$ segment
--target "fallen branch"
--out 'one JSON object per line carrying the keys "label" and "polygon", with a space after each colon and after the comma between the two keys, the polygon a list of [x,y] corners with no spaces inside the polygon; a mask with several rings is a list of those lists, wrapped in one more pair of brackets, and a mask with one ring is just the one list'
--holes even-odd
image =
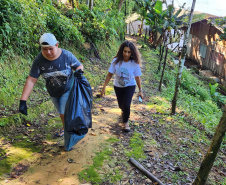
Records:
{"label": "fallen branch", "polygon": [[133,158],[130,158],[129,161],[137,168],[146,176],[151,180],[158,183],[158,185],[164,185],[161,181],[148,171],[138,162]]}

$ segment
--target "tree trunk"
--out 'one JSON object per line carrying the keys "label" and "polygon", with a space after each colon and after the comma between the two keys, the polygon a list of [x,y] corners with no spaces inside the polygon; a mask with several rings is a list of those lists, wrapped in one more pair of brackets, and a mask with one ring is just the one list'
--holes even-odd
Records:
{"label": "tree trunk", "polygon": [[199,171],[195,180],[193,184],[196,185],[202,185],[206,184],[207,179],[214,162],[221,145],[223,139],[225,135],[226,129],[226,105],[225,105],[223,114],[219,123],[217,127],[214,135],[210,146],[204,159],[201,164]]}
{"label": "tree trunk", "polygon": [[74,0],[70,0],[70,3],[74,10]]}
{"label": "tree trunk", "polygon": [[191,24],[192,19],[195,6],[196,0],[193,0],[192,6],[189,18],[189,22],[187,32],[184,36],[184,40],[183,45],[181,56],[179,60],[179,66],[177,78],[176,83],[174,95],[172,102],[172,112],[170,113],[175,114],[176,107],[177,97],[179,90],[181,78],[184,64],[185,60],[185,57],[187,49],[187,40],[189,35]]}
{"label": "tree trunk", "polygon": [[133,30],[133,34],[135,34],[135,31],[133,26],[131,22],[130,24]]}
{"label": "tree trunk", "polygon": [[144,42],[146,42],[147,33],[147,29],[146,27],[145,32]]}
{"label": "tree trunk", "polygon": [[163,46],[162,45],[159,47],[163,47],[161,48],[160,59],[158,68],[157,73],[159,72],[161,68],[161,64],[163,56],[165,49],[165,42],[166,42],[164,38],[163,41],[164,39]]}
{"label": "tree trunk", "polygon": [[93,6],[93,0],[90,0],[90,9],[92,12]]}
{"label": "tree trunk", "polygon": [[142,17],[141,22],[141,24],[139,32],[139,36],[141,36],[143,32],[143,27],[144,17]]}
{"label": "tree trunk", "polygon": [[93,7],[93,0],[87,0],[86,3],[90,10],[92,11]]}
{"label": "tree trunk", "polygon": [[118,5],[118,10],[121,10],[124,0],[120,0],[119,4]]}
{"label": "tree trunk", "polygon": [[166,30],[167,29],[163,30],[162,34],[160,36],[157,41],[155,45],[155,48],[157,48],[163,37],[165,34]]}
{"label": "tree trunk", "polygon": [[182,51],[179,61],[179,67],[177,77],[175,89],[174,96],[172,102],[172,112],[170,113],[175,114],[176,110],[177,96],[178,96],[180,84],[182,73],[185,60],[185,57],[187,49],[185,45],[184,45],[182,49]]}
{"label": "tree trunk", "polygon": [[160,59],[157,71],[157,74],[161,69],[161,65],[163,56],[165,49],[165,45],[164,44],[159,47],[163,48],[161,50]]}
{"label": "tree trunk", "polygon": [[165,55],[163,68],[161,78],[159,85],[159,86],[158,90],[161,91],[161,88],[164,74],[166,63],[168,52],[168,48],[166,45],[166,51]]}

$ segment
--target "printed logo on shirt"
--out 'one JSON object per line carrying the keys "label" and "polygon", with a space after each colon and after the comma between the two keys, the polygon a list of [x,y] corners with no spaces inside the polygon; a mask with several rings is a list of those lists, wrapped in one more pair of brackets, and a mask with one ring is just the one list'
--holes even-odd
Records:
{"label": "printed logo on shirt", "polygon": [[119,67],[121,68],[118,68],[116,72],[118,75],[118,83],[122,86],[126,86],[130,81],[130,76],[129,72],[127,68]]}

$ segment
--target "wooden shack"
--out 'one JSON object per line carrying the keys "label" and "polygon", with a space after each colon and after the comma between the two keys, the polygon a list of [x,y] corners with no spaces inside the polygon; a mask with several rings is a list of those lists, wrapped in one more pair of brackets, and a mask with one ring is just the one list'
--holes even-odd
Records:
{"label": "wooden shack", "polygon": [[[129,16],[128,17],[125,22],[126,22],[127,25],[126,34],[132,35],[133,34],[138,34],[140,30],[140,28],[142,24],[140,18],[139,20],[140,16],[140,15],[136,13],[133,14]],[[145,31],[147,30],[148,33],[146,33],[147,34],[149,35],[150,27],[150,26],[145,24],[146,22],[146,20],[144,20],[143,26],[142,28],[143,32],[139,34],[145,34]]]}
{"label": "wooden shack", "polygon": [[209,24],[207,19],[205,19],[200,21],[192,23],[188,40],[188,45],[187,56],[193,60],[199,63],[202,67],[202,68],[206,68],[212,71],[215,75],[219,76],[222,80],[222,82],[226,87],[226,41],[219,41],[219,37],[223,32],[224,31],[210,23]]}

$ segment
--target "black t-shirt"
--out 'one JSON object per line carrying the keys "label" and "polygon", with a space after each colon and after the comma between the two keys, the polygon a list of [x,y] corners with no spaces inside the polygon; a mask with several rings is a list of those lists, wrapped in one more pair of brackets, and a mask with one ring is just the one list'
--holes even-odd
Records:
{"label": "black t-shirt", "polygon": [[53,97],[60,97],[63,93],[67,92],[70,88],[72,80],[72,70],[71,66],[73,66],[73,68],[76,68],[81,65],[81,64],[74,55],[70,52],[66,50],[62,49],[62,53],[61,54],[56,60],[50,61],[44,57],[43,56],[41,52],[39,53],[33,62],[30,72],[30,76],[35,78],[39,78],[40,74],[45,79],[46,83],[46,87],[49,94]]}

